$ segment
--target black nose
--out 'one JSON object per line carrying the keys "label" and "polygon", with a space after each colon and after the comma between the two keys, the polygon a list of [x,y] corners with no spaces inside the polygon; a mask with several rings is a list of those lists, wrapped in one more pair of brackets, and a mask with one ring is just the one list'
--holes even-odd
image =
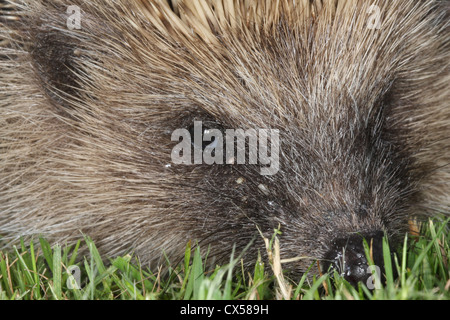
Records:
{"label": "black nose", "polygon": [[[334,240],[331,248],[325,256],[323,266],[325,271],[335,270],[351,284],[356,287],[360,281],[371,289],[375,280],[373,272],[375,268],[380,274],[376,280],[384,282],[383,276],[384,272],[382,241],[384,236],[383,232],[375,232],[377,233],[365,235],[354,234],[347,238],[343,238]],[[374,266],[369,266],[364,247],[364,238],[371,250]]]}

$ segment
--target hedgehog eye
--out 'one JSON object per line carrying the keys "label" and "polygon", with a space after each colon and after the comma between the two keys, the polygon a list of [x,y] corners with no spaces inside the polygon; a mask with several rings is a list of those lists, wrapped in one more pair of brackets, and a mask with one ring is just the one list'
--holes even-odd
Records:
{"label": "hedgehog eye", "polygon": [[[208,148],[214,149],[218,147],[218,142],[213,133],[219,131],[222,133],[224,132],[223,127],[219,123],[212,121],[208,121],[202,122],[200,126],[199,124],[190,126],[188,130],[189,130],[191,137],[191,144],[196,148],[200,148],[204,151],[207,147]],[[210,140],[205,138],[212,135]]]}

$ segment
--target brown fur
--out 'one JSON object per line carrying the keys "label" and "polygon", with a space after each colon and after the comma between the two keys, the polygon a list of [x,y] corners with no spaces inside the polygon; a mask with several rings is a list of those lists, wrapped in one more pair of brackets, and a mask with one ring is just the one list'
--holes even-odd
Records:
{"label": "brown fur", "polygon": [[[219,262],[227,261],[234,244],[240,251],[254,239],[245,260],[250,264],[264,248],[256,226],[268,236],[281,225],[282,258],[307,257],[322,259],[334,240],[355,233],[387,232],[393,242],[407,231],[409,219],[437,212],[449,214],[450,160],[449,56],[448,5],[445,1],[423,0],[373,1],[381,10],[381,29],[368,29],[370,1],[295,1],[242,1],[220,0],[174,1],[154,0],[144,1],[18,0],[21,22],[6,20],[1,27],[1,37],[9,39],[0,52],[0,136],[0,233],[9,245],[22,236],[44,235],[55,241],[72,243],[84,233],[92,237],[102,252],[112,256],[134,249],[144,264],[158,265],[163,249],[173,262],[182,257],[187,241],[198,241]],[[172,130],[189,127],[195,120],[212,121],[222,128],[268,128],[281,130],[280,173],[271,177],[260,176],[257,166],[171,166]],[[77,3],[83,9],[82,30],[68,30],[66,7]],[[300,274],[312,263],[307,258],[285,266]],[[269,191],[261,192],[261,184]]]}

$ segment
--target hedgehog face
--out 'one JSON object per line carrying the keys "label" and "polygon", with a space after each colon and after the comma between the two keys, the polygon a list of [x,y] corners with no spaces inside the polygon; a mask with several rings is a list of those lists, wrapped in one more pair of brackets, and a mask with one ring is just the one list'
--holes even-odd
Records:
{"label": "hedgehog face", "polygon": [[[275,229],[281,228],[282,256],[286,258],[303,258],[289,266],[293,275],[300,275],[316,258],[323,262],[322,268],[327,270],[331,266],[343,274],[353,283],[365,280],[371,275],[363,246],[363,239],[372,244],[375,262],[382,268],[382,239],[385,233],[395,243],[396,237],[407,231],[409,206],[415,202],[411,174],[413,162],[410,157],[395,149],[396,140],[390,142],[389,120],[385,113],[390,106],[386,100],[380,105],[369,108],[378,109],[375,115],[362,121],[353,121],[344,115],[339,118],[333,118],[317,111],[313,125],[286,126],[296,122],[292,118],[275,121],[259,115],[259,122],[279,128],[279,169],[274,175],[261,175],[261,165],[256,164],[230,162],[222,149],[219,163],[195,163],[193,153],[213,148],[215,153],[218,146],[225,146],[226,136],[214,141],[209,137],[188,143],[189,163],[173,164],[166,170],[167,174],[176,175],[181,188],[171,190],[172,196],[190,200],[182,204],[184,212],[189,216],[191,229],[202,246],[210,246],[216,258],[227,257],[232,242],[242,249],[252,240],[257,244],[246,250],[247,261],[254,261],[264,245],[257,229],[262,230],[268,239]],[[237,118],[225,108],[218,111],[225,116],[204,122],[207,126],[198,131],[202,136],[215,129],[219,133],[230,131],[233,127],[246,125],[241,113]],[[251,138],[248,138],[244,156],[249,160],[252,147]],[[244,109],[255,118],[258,109],[252,106]],[[294,103],[286,119],[302,106]],[[193,133],[195,129],[191,126],[184,132]],[[237,158],[238,154],[232,154],[231,159]],[[180,122],[178,117],[172,121]]]}

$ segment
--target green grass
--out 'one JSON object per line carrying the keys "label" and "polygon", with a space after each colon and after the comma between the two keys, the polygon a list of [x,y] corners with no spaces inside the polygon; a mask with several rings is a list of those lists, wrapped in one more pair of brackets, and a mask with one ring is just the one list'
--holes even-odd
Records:
{"label": "green grass", "polygon": [[[21,245],[7,252],[0,252],[0,300],[37,300],[41,299],[58,300],[192,300],[269,300],[278,299],[301,300],[330,300],[433,299],[446,300],[450,298],[450,279],[449,258],[450,254],[448,221],[431,220],[422,226],[422,237],[405,236],[404,243],[392,259],[387,242],[383,243],[386,268],[386,284],[379,289],[368,290],[364,284],[355,289],[338,275],[317,275],[304,276],[298,284],[288,281],[281,270],[281,263],[278,253],[280,244],[276,232],[271,240],[266,239],[266,244],[271,257],[270,264],[265,266],[260,260],[251,272],[244,272],[239,257],[231,257],[228,265],[210,269],[206,267],[205,258],[201,257],[199,249],[187,245],[184,262],[175,267],[168,263],[163,272],[152,273],[141,266],[136,258],[128,255],[111,260],[110,264],[105,264],[93,242],[88,238],[72,247],[50,246],[46,239],[40,239],[39,244],[21,242]],[[78,256],[81,246],[87,246],[89,253],[85,258]],[[72,270],[80,278],[79,285],[71,274]],[[367,254],[370,258],[370,246],[367,246]],[[310,272],[317,269],[313,263]]]}

